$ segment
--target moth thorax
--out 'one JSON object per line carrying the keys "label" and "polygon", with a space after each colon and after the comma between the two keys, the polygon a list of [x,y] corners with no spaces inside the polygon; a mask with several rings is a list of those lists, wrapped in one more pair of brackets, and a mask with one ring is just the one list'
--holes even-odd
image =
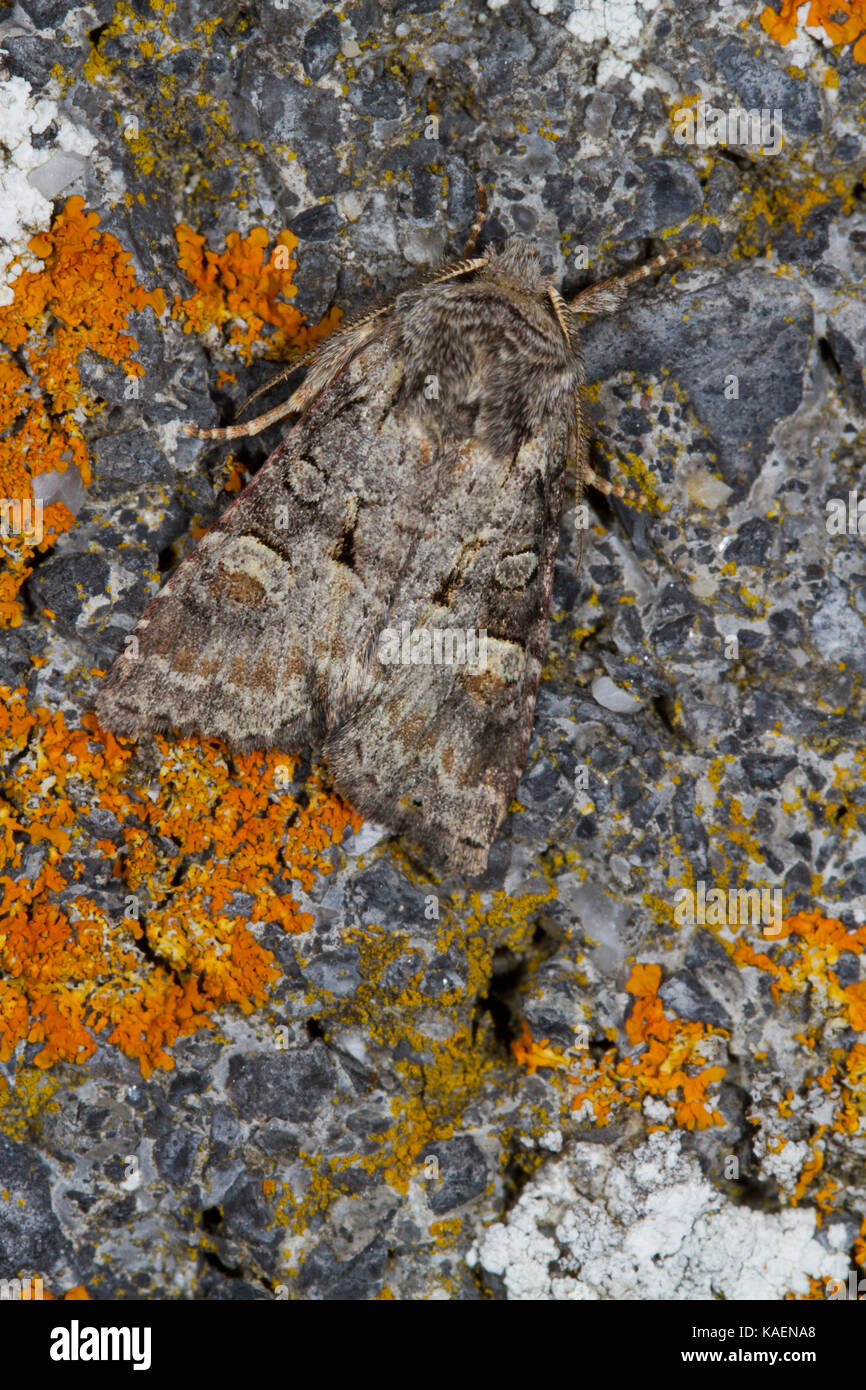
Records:
{"label": "moth thorax", "polygon": [[491,255],[484,273],[488,276],[536,294],[543,294],[545,290],[545,282],[542,274],[540,254],[536,245],[532,240],[516,237],[510,239],[502,251]]}

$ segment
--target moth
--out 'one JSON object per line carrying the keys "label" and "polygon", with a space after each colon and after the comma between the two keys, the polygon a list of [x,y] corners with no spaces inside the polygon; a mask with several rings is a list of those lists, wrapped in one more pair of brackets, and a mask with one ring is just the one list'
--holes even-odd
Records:
{"label": "moth", "polygon": [[294,422],[256,476],[179,566],[150,604],[102,686],[97,707],[102,726],[124,736],[166,730],[217,738],[241,753],[261,748],[322,752],[336,789],[364,816],[407,838],[433,867],[475,876],[485,870],[492,841],[513,797],[526,759],[543,656],[568,461],[575,460],[579,495],[587,484],[622,498],[631,495],[596,475],[589,466],[582,395],[585,373],[579,334],[580,316],[615,310],[633,286],[696,244],[688,242],[617,278],[602,280],[567,301],[542,270],[538,247],[521,237],[476,254],[477,224],[462,257],[341,329],[305,359],[306,378],[285,402],[246,425],[193,433],[216,440],[252,434],[292,415]]}

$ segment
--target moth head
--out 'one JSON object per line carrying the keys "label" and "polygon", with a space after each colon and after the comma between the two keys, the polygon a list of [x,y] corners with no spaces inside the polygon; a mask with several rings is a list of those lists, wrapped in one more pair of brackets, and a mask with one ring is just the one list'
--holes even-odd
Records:
{"label": "moth head", "polygon": [[546,282],[542,273],[540,254],[535,241],[520,237],[514,237],[509,240],[500,252],[491,251],[484,271],[485,275],[524,290],[540,294],[546,294]]}

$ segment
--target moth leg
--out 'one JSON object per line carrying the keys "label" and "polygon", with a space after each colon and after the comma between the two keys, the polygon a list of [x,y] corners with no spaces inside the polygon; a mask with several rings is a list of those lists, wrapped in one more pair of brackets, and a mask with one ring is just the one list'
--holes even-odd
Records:
{"label": "moth leg", "polygon": [[184,426],[184,434],[207,440],[224,441],[253,436],[289,415],[300,410],[302,406],[297,403],[297,399],[301,393],[299,389],[289,399],[270,411],[249,421],[221,428],[206,429],[190,424]]}
{"label": "moth leg", "polygon": [[254,400],[269,392],[282,382],[286,380],[302,367],[307,365],[317,357],[321,348],[317,347],[306,352],[289,363],[274,376],[250,394],[237,409],[236,416],[239,417],[247,410]]}
{"label": "moth leg", "polygon": [[487,213],[487,201],[486,190],[483,185],[477,185],[476,190],[476,196],[478,209],[463,250],[461,259],[467,259],[472,256]]}
{"label": "moth leg", "polygon": [[568,304],[573,313],[599,314],[613,311],[623,302],[635,285],[652,275],[683,255],[698,248],[701,244],[697,237],[661,253],[645,264],[621,275],[602,280],[578,293]]}
{"label": "moth leg", "polygon": [[[185,433],[202,439],[222,441],[253,436],[291,414],[301,414],[311,402],[350,360],[363,345],[375,336],[380,327],[379,321],[393,306],[389,303],[372,312],[336,333],[312,356],[310,369],[304,381],[287,400],[266,413],[247,422],[222,428],[208,430],[192,425],[185,425]],[[300,363],[292,363],[292,371]]]}
{"label": "moth leg", "polygon": [[595,472],[586,458],[581,461],[580,470],[580,481],[581,489],[585,486],[591,486],[605,496],[614,496],[630,505],[639,507],[647,505],[649,500],[646,494],[625,488],[621,485],[612,483]]}

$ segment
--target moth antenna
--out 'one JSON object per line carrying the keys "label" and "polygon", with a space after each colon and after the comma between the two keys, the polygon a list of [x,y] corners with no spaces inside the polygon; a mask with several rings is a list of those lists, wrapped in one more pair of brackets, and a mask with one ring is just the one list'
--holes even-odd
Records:
{"label": "moth antenna", "polygon": [[[554,285],[548,285],[548,293],[555,315],[567,341],[572,342],[567,319],[571,313],[599,314],[613,310],[623,301],[634,286],[685,254],[701,247],[700,239],[695,237],[664,251],[645,264],[619,276],[609,278],[586,288],[569,301],[565,301]],[[578,386],[574,396],[575,406],[574,418],[577,437],[576,450],[576,517],[579,523],[579,509],[585,488],[590,485],[606,497],[613,496],[633,506],[645,506],[649,502],[646,494],[610,482],[596,473],[588,461],[584,403],[585,377],[582,358],[578,353],[579,367]],[[578,524],[578,551],[576,568],[580,567],[583,545],[583,530]]]}
{"label": "moth antenna", "polygon": [[[296,370],[310,365],[319,359],[324,349],[332,347],[335,341],[356,333],[358,329],[381,317],[393,307],[394,301],[393,297],[386,302],[349,320],[320,343],[292,361],[276,375],[249,395],[236,412],[239,417],[253,401],[293,375]],[[292,413],[296,413],[308,403],[306,396],[301,400],[302,386],[288,401],[243,425],[237,424],[207,431],[192,425],[185,426],[185,433],[203,439],[222,441],[253,436]]]}
{"label": "moth antenna", "polygon": [[553,283],[548,283],[547,292],[557,321],[567,342],[576,353],[578,382],[574,395],[573,427],[575,435],[575,528],[578,536],[575,572],[579,571],[583,549],[583,528],[580,523],[580,508],[589,472],[587,449],[588,442],[585,415],[585,368],[582,353],[573,338],[569,322],[570,308],[557,288]]}
{"label": "moth antenna", "polygon": [[[194,425],[185,425],[185,434],[203,439],[222,442],[253,436],[291,414],[301,413],[326,384],[374,334],[373,324],[393,307],[393,299],[388,302],[346,324],[325,340],[321,345],[293,363],[276,380],[291,374],[302,362],[314,368],[288,400],[250,421],[225,427],[206,430]],[[324,375],[317,370],[326,354],[334,361]],[[350,341],[345,346],[341,346],[346,338]],[[263,390],[271,389],[267,383]]]}
{"label": "moth antenna", "polygon": [[550,282],[547,287],[547,292],[556,318],[566,340],[571,347],[572,337],[568,322],[570,310],[567,303],[555,285]]}
{"label": "moth antenna", "polygon": [[701,246],[700,238],[695,237],[661,253],[648,262],[623,274],[600,281],[584,289],[567,303],[572,313],[599,314],[613,311],[620,305],[634,286],[667,266],[675,260]]}
{"label": "moth antenna", "polygon": [[579,571],[582,560],[584,537],[584,529],[581,523],[580,510],[586,486],[588,465],[587,448],[588,443],[585,429],[583,392],[584,382],[582,376],[574,395],[574,416],[576,435],[575,462],[575,527],[577,534],[577,553],[575,567],[575,574]]}
{"label": "moth antenna", "polygon": [[311,350],[311,360],[319,355],[324,348],[340,338],[353,334],[361,327],[366,325],[381,317],[394,307],[396,296],[391,296],[386,302],[371,310],[363,311],[343,324],[316,349]]}
{"label": "moth antenna", "polygon": [[[248,396],[236,412],[239,417],[258,398],[292,375],[300,368],[311,364],[319,358],[323,349],[339,339],[356,333],[359,328],[366,326],[390,311],[396,301],[392,296],[386,303],[350,319],[319,345],[308,350]],[[206,429],[190,424],[184,426],[184,434],[215,442],[226,442],[237,439],[251,437],[301,409],[309,402],[305,398],[299,403],[302,387],[288,401],[244,424],[239,423],[215,429]],[[487,263],[487,256],[467,258],[464,251],[464,259],[443,268],[425,280],[424,285],[439,284],[483,268]],[[473,246],[484,219],[484,211],[481,207],[469,239],[467,247]],[[479,189],[479,199],[486,208],[485,190]]]}
{"label": "moth antenna", "polygon": [[464,259],[445,267],[441,271],[434,274],[424,282],[423,288],[433,285],[443,283],[461,276],[483,268],[487,265],[489,259],[485,256]]}

